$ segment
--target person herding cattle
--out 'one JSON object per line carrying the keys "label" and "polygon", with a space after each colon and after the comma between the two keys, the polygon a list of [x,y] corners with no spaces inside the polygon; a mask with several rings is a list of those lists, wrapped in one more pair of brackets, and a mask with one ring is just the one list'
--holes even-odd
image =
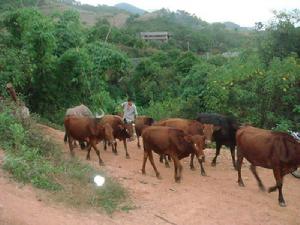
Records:
{"label": "person herding cattle", "polygon": [[290,135],[286,133],[261,129],[250,126],[246,126],[239,129],[236,134],[237,148],[237,159],[238,181],[239,186],[245,186],[241,176],[241,167],[244,156],[251,164],[250,168],[256,179],[261,190],[266,190],[256,171],[256,166],[272,169],[276,181],[276,185],[269,188],[268,193],[278,190],[279,194],[278,199],[280,206],[286,206],[282,192],[283,180],[283,176],[296,170],[300,163],[300,143]]}
{"label": "person herding cattle", "polygon": [[160,174],[155,166],[152,151],[156,152],[158,154],[163,155],[168,155],[173,159],[175,171],[175,181],[180,182],[181,178],[182,166],[179,160],[183,158],[188,157],[191,153],[195,153],[200,165],[201,169],[201,174],[206,176],[203,166],[204,152],[203,152],[205,145],[205,137],[200,135],[195,135],[193,136],[185,134],[183,130],[178,129],[169,127],[157,126],[150,126],[143,131],[142,136],[143,138],[144,156],[142,168],[142,173],[145,174],[145,167],[148,156],[155,171],[157,178],[160,178]]}
{"label": "person herding cattle", "polygon": [[138,115],[136,106],[130,98],[128,98],[127,102],[125,102],[121,104],[123,108],[123,119],[125,123],[125,124],[129,124],[131,125],[133,130],[133,134],[130,138],[129,140],[132,141],[136,138],[135,124],[135,120],[137,116]]}
{"label": "person herding cattle", "polygon": [[121,106],[122,104],[124,114],[123,115],[123,119],[125,123],[133,123],[135,120],[138,113],[137,114],[137,109],[135,105],[131,99],[129,97],[127,101],[127,102],[122,103]]}

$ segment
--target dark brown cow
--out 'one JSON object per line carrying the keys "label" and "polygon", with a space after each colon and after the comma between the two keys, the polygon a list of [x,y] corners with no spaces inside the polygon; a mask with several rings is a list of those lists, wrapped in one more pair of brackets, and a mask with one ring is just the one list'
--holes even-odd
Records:
{"label": "dark brown cow", "polygon": [[66,133],[64,141],[67,142],[68,140],[71,155],[74,155],[72,142],[74,139],[80,141],[88,141],[88,148],[87,159],[90,159],[90,152],[92,146],[99,158],[99,164],[102,165],[103,161],[100,156],[100,153],[96,146],[98,142],[104,139],[108,140],[112,143],[114,143],[113,132],[112,128],[109,124],[105,125],[101,125],[99,122],[99,119],[93,118],[84,117],[66,116],[64,120],[65,129]]}
{"label": "dark brown cow", "polygon": [[282,192],[283,176],[291,172],[295,171],[300,164],[300,143],[290,135],[285,133],[266,130],[261,129],[250,126],[246,126],[239,129],[236,134],[237,148],[237,157],[238,183],[241,187],[245,185],[241,177],[241,167],[244,156],[251,164],[250,168],[256,179],[261,190],[266,190],[256,171],[256,166],[260,166],[265,168],[272,169],[276,181],[276,185],[269,188],[269,192],[276,191],[278,188],[279,194],[278,198],[280,206],[286,206]]}
{"label": "dark brown cow", "polygon": [[[191,135],[204,135],[206,139],[210,141],[212,137],[213,129],[213,125],[205,125],[195,120],[184,119],[180,118],[169,118],[171,119],[167,119],[160,121],[157,122],[153,125],[172,127],[183,130],[186,134]],[[194,156],[193,152],[191,155],[190,168],[195,171],[194,163],[193,162]],[[165,161],[166,167],[169,167],[168,162],[165,158]]]}
{"label": "dark brown cow", "polygon": [[146,116],[137,116],[135,120],[135,126],[138,143],[137,144],[138,148],[142,147],[140,146],[140,142],[139,138],[142,134],[143,129],[147,127],[152,125],[154,123],[154,119],[150,117]]}
{"label": "dark brown cow", "polygon": [[[101,118],[101,124],[106,124],[106,123],[110,124],[113,130],[113,133],[114,139],[118,139],[123,142],[126,153],[126,158],[130,158],[129,154],[128,154],[126,138],[131,138],[135,133],[134,125],[132,124],[125,124],[120,116],[114,115],[106,115]],[[117,154],[117,142],[114,142],[114,148],[112,145],[112,149],[115,154]],[[104,140],[104,147],[105,151],[107,147],[106,144],[106,140]]]}
{"label": "dark brown cow", "polygon": [[142,134],[144,150],[144,157],[142,169],[142,173],[145,174],[145,167],[148,156],[157,176],[160,179],[160,175],[154,163],[152,151],[153,151],[161,155],[169,155],[173,159],[175,172],[174,176],[176,182],[180,182],[181,177],[182,167],[179,160],[185,157],[188,157],[191,153],[195,153],[198,159],[201,169],[201,174],[206,175],[203,167],[203,163],[204,153],[203,151],[205,143],[205,137],[198,135],[190,136],[192,135],[186,135],[182,130],[174,128],[169,127],[157,126],[150,126],[144,130]]}

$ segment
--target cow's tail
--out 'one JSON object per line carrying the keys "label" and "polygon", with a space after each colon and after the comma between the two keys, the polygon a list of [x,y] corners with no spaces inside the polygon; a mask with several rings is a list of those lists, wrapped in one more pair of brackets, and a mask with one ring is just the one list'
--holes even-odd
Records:
{"label": "cow's tail", "polygon": [[64,140],[65,144],[68,140],[68,137],[67,132],[65,132]]}

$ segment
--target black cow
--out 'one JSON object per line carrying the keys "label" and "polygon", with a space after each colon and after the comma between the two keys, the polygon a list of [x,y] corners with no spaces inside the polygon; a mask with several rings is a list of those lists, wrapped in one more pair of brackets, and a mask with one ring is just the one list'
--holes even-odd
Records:
{"label": "black cow", "polygon": [[235,118],[232,117],[219,114],[211,113],[200,113],[197,118],[198,121],[204,124],[204,123],[208,124],[212,124],[215,126],[214,131],[212,137],[212,141],[216,141],[216,154],[211,164],[212,166],[216,166],[216,160],[218,156],[220,153],[221,146],[224,145],[230,148],[232,158],[232,162],[235,169],[236,169],[235,154],[236,139],[235,136],[237,131],[239,127],[239,123],[237,122]]}

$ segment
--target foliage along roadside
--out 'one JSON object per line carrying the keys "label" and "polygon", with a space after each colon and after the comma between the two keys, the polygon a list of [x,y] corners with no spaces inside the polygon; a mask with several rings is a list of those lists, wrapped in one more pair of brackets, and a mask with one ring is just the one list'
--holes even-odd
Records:
{"label": "foliage along roadside", "polygon": [[[37,188],[49,191],[52,199],[66,203],[72,207],[76,207],[85,208],[90,207],[99,208],[110,214],[117,210],[132,208],[127,191],[116,181],[113,178],[107,177],[103,171],[99,171],[86,164],[81,162],[76,158],[66,157],[56,143],[50,138],[45,137],[41,129],[34,120],[26,121],[25,123],[20,121],[14,117],[12,111],[15,106],[7,102],[2,101],[0,107],[0,146],[5,152],[5,157],[3,163],[3,169],[7,170],[15,180],[24,184],[31,184]],[[106,184],[102,187],[96,187],[93,181],[94,174],[100,174],[106,177]]]}
{"label": "foliage along roadside", "polygon": [[[138,40],[136,33],[128,28],[126,32],[113,27],[110,37],[105,41],[109,25],[106,21],[100,21],[93,27],[83,27],[80,23],[78,13],[73,11],[66,11],[51,17],[43,16],[37,9],[24,8],[8,11],[2,19],[0,41],[0,84],[3,88],[7,82],[12,82],[18,92],[22,94],[30,110],[58,124],[62,124],[62,119],[67,108],[83,103],[96,112],[101,108],[108,114],[116,113],[119,105],[128,95],[134,99],[140,112],[159,119],[171,116],[180,117],[195,118],[198,112],[213,112],[235,115],[241,121],[265,128],[288,129],[299,130],[300,84],[299,79],[300,28],[296,26],[297,15],[284,13],[276,14],[271,25],[258,26],[256,30],[249,32],[246,45],[232,46],[228,48],[233,54],[229,57],[206,50],[204,54],[193,51],[183,51],[171,42],[160,44]],[[168,16],[168,12],[163,12],[161,17],[154,24],[159,27],[160,22],[183,16],[186,26],[197,18],[189,18],[188,14],[181,13]],[[138,54],[131,60],[128,52],[129,48]],[[221,36],[218,29],[212,29],[211,36]],[[222,42],[206,37],[217,45],[222,45]]]}

